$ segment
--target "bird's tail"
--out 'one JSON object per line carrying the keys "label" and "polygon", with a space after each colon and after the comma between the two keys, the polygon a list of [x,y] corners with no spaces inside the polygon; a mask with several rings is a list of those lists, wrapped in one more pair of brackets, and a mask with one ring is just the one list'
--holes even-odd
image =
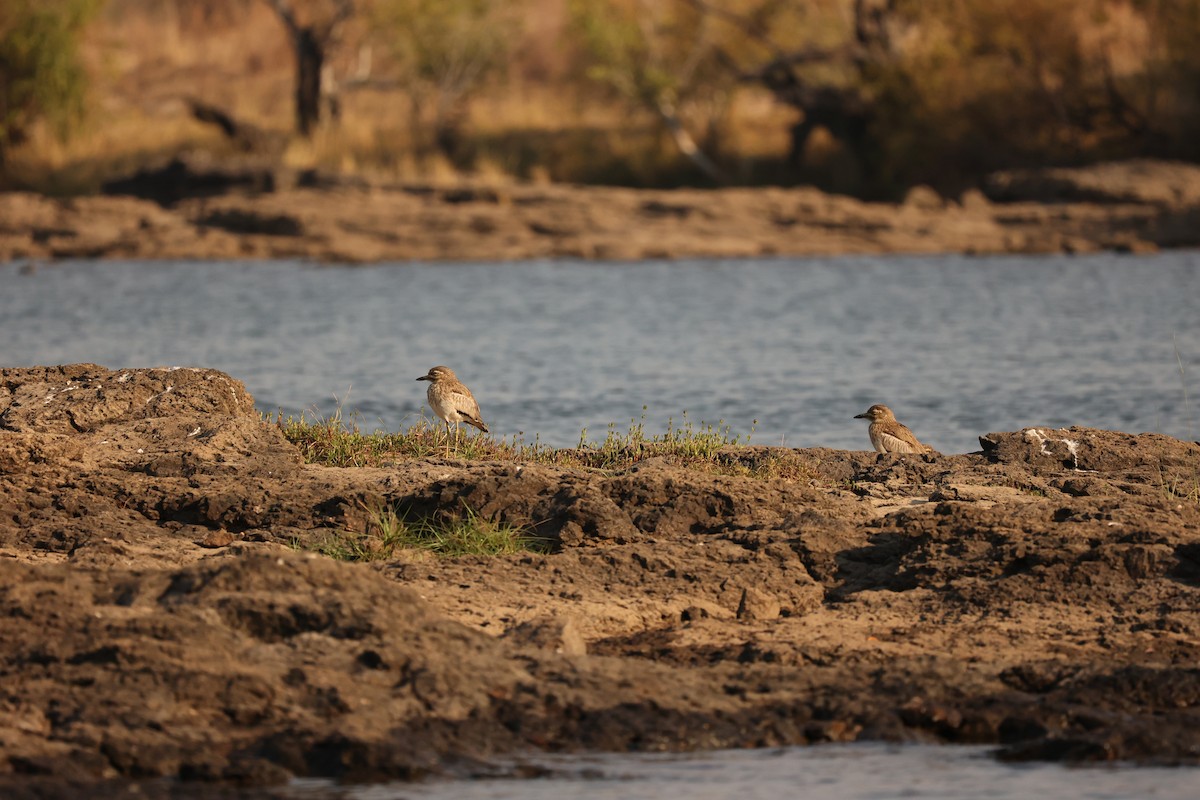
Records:
{"label": "bird's tail", "polygon": [[476,428],[485,433],[490,433],[489,429],[483,421],[463,414],[463,420],[468,424]]}

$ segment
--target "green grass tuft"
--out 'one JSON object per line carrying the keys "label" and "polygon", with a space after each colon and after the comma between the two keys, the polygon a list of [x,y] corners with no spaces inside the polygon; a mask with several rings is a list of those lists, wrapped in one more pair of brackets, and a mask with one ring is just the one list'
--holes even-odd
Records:
{"label": "green grass tuft", "polygon": [[[647,436],[644,417],[632,420],[624,434],[612,423],[601,441],[590,441],[587,430],[582,430],[577,447],[556,449],[543,445],[537,437],[531,444],[516,436],[509,439],[464,432],[452,446],[452,457],[464,460],[502,461],[615,470],[624,469],[649,458],[660,457],[680,465],[718,473],[768,478],[804,477],[805,469],[796,458],[772,456],[748,463],[729,449],[750,443],[750,435],[739,437],[722,421],[716,424],[691,423],[685,410],[680,426],[670,419],[665,433]],[[308,463],[345,467],[383,466],[403,460],[445,456],[446,432],[440,424],[423,417],[403,432],[364,432],[353,418],[348,422],[339,411],[327,418],[314,420],[278,415],[273,418],[287,439],[298,447]]]}
{"label": "green grass tuft", "polygon": [[344,531],[328,534],[308,547],[294,541],[295,549],[309,549],[340,561],[368,562],[394,559],[401,551],[427,551],[439,556],[450,557],[473,555],[494,556],[530,551],[547,552],[551,549],[549,541],[532,535],[525,528],[483,518],[464,504],[464,514],[453,518],[427,518],[410,520],[390,504],[364,506],[368,523],[364,531]]}

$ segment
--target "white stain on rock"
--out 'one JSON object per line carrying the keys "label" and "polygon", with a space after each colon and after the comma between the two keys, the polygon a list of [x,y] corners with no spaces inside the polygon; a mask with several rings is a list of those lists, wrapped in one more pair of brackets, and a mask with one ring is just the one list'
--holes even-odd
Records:
{"label": "white stain on rock", "polygon": [[1024,430],[1024,436],[1027,441],[1039,443],[1040,453],[1053,457],[1058,457],[1047,445],[1060,442],[1064,445],[1072,460],[1072,468],[1076,471],[1081,471],[1079,465],[1078,440],[1066,438],[1065,436],[1056,437],[1051,434],[1066,432],[1062,431],[1043,430],[1035,428],[1030,428]]}

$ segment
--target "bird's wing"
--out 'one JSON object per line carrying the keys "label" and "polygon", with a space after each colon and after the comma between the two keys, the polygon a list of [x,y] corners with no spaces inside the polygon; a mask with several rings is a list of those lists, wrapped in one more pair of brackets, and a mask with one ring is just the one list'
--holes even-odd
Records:
{"label": "bird's wing", "polygon": [[880,438],[887,452],[900,453],[918,453],[925,452],[925,446],[920,443],[911,432],[905,428],[898,428],[891,431],[884,431],[880,432]]}
{"label": "bird's wing", "polygon": [[458,413],[470,424],[486,432],[487,429],[482,420],[481,413],[477,401],[468,391],[466,392],[454,390],[448,396],[449,401]]}

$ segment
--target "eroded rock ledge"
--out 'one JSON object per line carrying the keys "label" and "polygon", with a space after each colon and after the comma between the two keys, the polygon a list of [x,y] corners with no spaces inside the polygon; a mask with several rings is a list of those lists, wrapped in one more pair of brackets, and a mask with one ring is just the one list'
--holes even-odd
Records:
{"label": "eroded rock ledge", "polygon": [[338,263],[420,260],[499,260],[545,258],[652,259],[657,258],[791,256],[890,253],[1017,253],[1139,251],[1200,245],[1200,166],[1143,159],[1078,168],[996,173],[982,191],[972,189],[959,198],[943,198],[927,187],[915,187],[902,203],[871,203],[806,188],[743,188],[659,191],[587,186],[373,185],[364,181],[273,171],[264,174],[176,162],[155,173],[112,187],[122,194],[60,199],[17,193],[0,194],[0,260],[66,258],[185,259],[296,258]]}
{"label": "eroded rock ledge", "polygon": [[[1200,445],[1161,437],[1080,428],[985,434],[979,454],[901,458],[815,448],[793,452],[807,466],[802,478],[767,480],[706,472],[654,458],[618,473],[523,464],[427,459],[374,470],[305,465],[276,427],[259,419],[241,382],[209,369],[129,369],[72,365],[0,371],[0,792],[68,796],[81,787],[160,776],[266,785],[300,774],[360,780],[414,777],[500,754],[532,749],[674,750],[874,739],[996,743],[1005,757],[1200,762],[1200,505],[1194,492]],[[553,553],[442,560],[412,556],[368,565],[337,562],[304,549],[330,533],[362,527],[367,504],[386,501],[424,515],[459,508],[464,499],[480,514],[531,527],[554,544]],[[756,463],[768,448],[730,450],[729,460]]]}

